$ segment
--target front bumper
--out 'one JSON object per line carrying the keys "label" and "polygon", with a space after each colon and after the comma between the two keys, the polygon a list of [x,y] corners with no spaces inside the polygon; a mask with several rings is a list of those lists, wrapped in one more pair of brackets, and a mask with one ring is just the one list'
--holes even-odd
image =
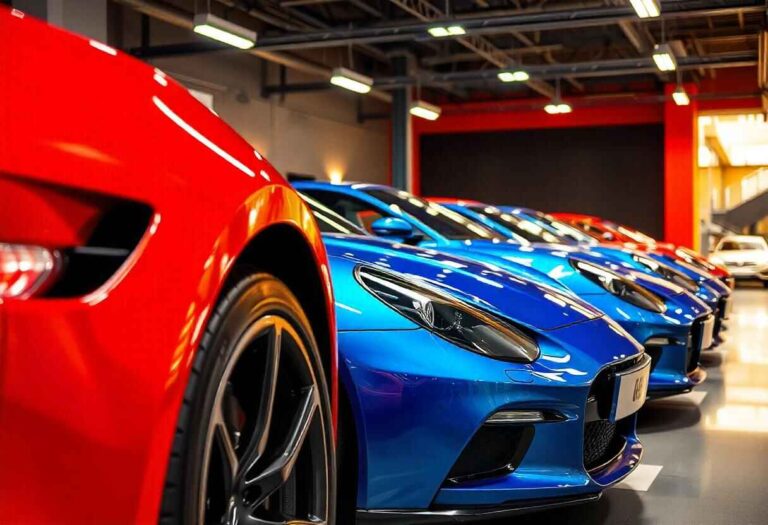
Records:
{"label": "front bumper", "polygon": [[743,266],[737,265],[727,265],[727,267],[733,277],[737,280],[753,280],[755,279],[763,281],[768,281],[768,266],[762,265],[747,265]]}
{"label": "front bumper", "polygon": [[[361,517],[369,520],[446,521],[492,517],[594,500],[602,490],[628,475],[639,462],[643,449],[635,433],[636,415],[632,414],[616,423],[616,433],[625,445],[601,467],[589,473],[585,467],[585,414],[594,372],[586,372],[575,352],[568,355],[568,364],[548,364],[543,358],[529,366],[494,360],[456,347],[423,330],[339,333],[342,358],[341,379],[351,399],[357,429],[360,463],[357,501]],[[531,424],[533,436],[517,465],[509,471],[456,480],[450,476],[462,455],[493,414],[503,410],[536,410],[558,415],[556,420]]]}
{"label": "front bumper", "polygon": [[652,357],[652,369],[648,391],[649,397],[656,398],[688,392],[705,380],[707,376],[706,371],[699,366],[699,360],[702,350],[712,347],[717,319],[714,313],[710,315],[696,319],[686,332],[670,336],[656,336],[645,339],[646,352]]}

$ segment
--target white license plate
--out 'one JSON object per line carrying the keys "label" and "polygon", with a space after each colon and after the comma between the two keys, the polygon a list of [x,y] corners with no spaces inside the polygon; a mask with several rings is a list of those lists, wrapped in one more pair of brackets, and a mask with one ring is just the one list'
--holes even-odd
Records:
{"label": "white license plate", "polygon": [[715,320],[714,316],[710,316],[702,325],[702,339],[701,350],[705,350],[711,347],[713,343],[713,335]]}
{"label": "white license plate", "polygon": [[614,399],[613,408],[610,420],[615,421],[622,419],[638,411],[646,401],[651,361],[650,357],[646,355],[639,366],[628,371],[626,373],[618,374],[616,378],[616,388],[614,394]]}
{"label": "white license plate", "polygon": [[725,301],[725,305],[723,319],[728,319],[730,316],[732,312],[733,308],[733,299],[732,297],[728,297]]}

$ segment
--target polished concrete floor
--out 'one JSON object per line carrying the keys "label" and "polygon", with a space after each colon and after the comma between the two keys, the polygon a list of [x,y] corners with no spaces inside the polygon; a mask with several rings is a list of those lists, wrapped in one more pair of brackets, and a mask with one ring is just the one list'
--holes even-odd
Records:
{"label": "polished concrete floor", "polygon": [[640,413],[639,430],[645,449],[643,464],[622,486],[608,490],[596,504],[497,521],[493,524],[537,525],[556,524],[760,525],[768,525],[768,290],[746,286],[735,291],[735,309],[728,324],[727,339],[717,350],[705,352],[701,360],[708,373],[708,380],[692,394],[647,403]]}

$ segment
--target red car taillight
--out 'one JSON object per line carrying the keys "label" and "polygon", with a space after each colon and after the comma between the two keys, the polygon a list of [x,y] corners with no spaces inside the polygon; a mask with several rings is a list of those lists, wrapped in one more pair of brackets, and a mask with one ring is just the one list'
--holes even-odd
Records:
{"label": "red car taillight", "polygon": [[7,298],[25,298],[44,288],[51,280],[55,273],[57,257],[55,252],[39,246],[0,243],[0,299]]}

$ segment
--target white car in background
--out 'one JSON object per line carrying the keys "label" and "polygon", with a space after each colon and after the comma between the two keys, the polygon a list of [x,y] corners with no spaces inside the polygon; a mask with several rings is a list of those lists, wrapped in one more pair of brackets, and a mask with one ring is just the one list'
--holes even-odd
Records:
{"label": "white car in background", "polygon": [[743,280],[750,279],[757,279],[763,282],[764,286],[768,287],[768,243],[764,237],[747,235],[730,235],[721,239],[711,257],[713,261],[725,265],[735,278]]}

